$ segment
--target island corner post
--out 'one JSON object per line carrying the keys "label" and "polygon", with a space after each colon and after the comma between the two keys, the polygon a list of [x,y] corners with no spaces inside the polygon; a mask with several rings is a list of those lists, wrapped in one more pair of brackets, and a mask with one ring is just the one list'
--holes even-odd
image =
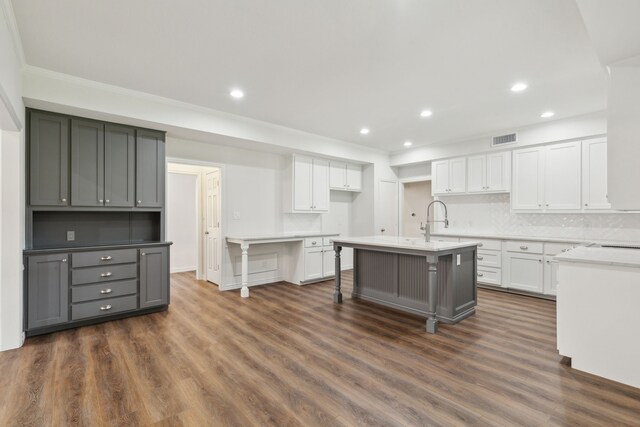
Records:
{"label": "island corner post", "polygon": [[473,243],[422,242],[421,246],[395,242],[385,244],[374,238],[355,238],[334,240],[335,262],[335,288],[333,296],[334,303],[342,303],[341,280],[341,252],[343,247],[350,247],[354,249],[354,279],[352,297],[362,299],[406,312],[426,317],[425,328],[427,333],[436,333],[440,322],[450,324],[454,324],[474,314],[477,301],[477,245]]}

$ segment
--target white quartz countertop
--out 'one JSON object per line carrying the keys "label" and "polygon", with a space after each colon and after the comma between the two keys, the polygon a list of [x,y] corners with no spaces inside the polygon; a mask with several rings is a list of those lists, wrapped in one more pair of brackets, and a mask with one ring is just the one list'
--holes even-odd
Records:
{"label": "white quartz countertop", "polygon": [[263,241],[292,240],[299,240],[310,237],[322,237],[337,236],[340,234],[336,232],[288,232],[286,233],[254,234],[255,235],[230,235],[226,236],[227,241],[234,243],[242,241],[242,242]]}
{"label": "white quartz countertop", "polygon": [[568,262],[594,264],[640,268],[640,249],[612,248],[608,248],[594,246],[590,247],[578,247],[561,254],[557,255],[554,259],[561,262]]}
{"label": "white quartz countertop", "polygon": [[461,242],[463,243],[433,241],[425,242],[423,238],[417,238],[398,236],[369,236],[367,237],[339,237],[332,239],[334,243],[347,245],[351,244],[358,245],[365,245],[390,248],[402,249],[419,250],[427,252],[435,252],[474,246],[478,243],[471,242]]}

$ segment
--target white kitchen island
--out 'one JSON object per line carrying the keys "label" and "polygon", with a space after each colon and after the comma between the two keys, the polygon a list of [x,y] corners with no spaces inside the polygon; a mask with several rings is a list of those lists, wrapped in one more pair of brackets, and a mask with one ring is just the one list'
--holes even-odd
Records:
{"label": "white kitchen island", "polygon": [[354,249],[353,259],[354,265],[352,297],[367,300],[403,311],[427,317],[426,330],[430,333],[436,333],[438,322],[456,323],[474,314],[477,301],[476,268],[477,244],[473,242],[452,243],[435,241],[427,242],[422,239],[392,236],[374,236],[370,237],[345,238],[339,237],[333,239],[335,254],[335,282],[334,303],[342,303],[341,280],[341,252],[343,247],[349,247]]}
{"label": "white kitchen island", "polygon": [[640,311],[637,306],[640,299],[640,250],[598,247],[580,247],[554,257],[559,264],[558,270],[557,317],[557,344],[560,355],[571,358],[571,364],[573,368],[636,387],[640,387]]}

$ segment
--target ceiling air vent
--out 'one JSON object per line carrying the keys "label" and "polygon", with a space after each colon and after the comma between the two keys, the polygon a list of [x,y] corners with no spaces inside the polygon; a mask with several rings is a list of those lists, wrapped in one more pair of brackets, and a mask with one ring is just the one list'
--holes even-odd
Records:
{"label": "ceiling air vent", "polygon": [[511,144],[517,142],[517,133],[510,133],[512,134],[507,134],[493,137],[492,142],[492,146],[494,147],[503,145],[507,144]]}

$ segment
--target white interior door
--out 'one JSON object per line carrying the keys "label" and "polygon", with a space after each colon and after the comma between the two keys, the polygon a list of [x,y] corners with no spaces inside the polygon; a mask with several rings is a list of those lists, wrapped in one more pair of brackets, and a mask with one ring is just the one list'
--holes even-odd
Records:
{"label": "white interior door", "polygon": [[375,234],[397,236],[398,234],[398,212],[399,208],[398,195],[398,183],[395,181],[380,180],[379,185],[379,215],[378,228]]}
{"label": "white interior door", "polygon": [[220,176],[220,170],[206,173],[206,196],[205,219],[206,228],[205,233],[205,246],[206,280],[221,285],[221,223],[220,219],[221,215],[221,202],[220,197],[221,193]]}

